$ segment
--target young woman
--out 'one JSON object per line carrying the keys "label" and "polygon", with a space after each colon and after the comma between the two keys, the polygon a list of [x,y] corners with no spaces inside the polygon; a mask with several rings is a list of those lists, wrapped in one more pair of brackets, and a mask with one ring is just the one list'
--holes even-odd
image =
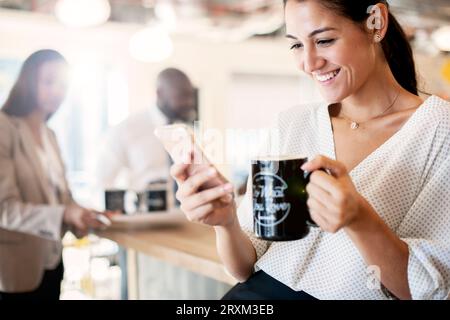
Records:
{"label": "young woman", "polygon": [[65,229],[70,228],[78,236],[85,236],[89,229],[103,227],[96,219],[97,213],[77,205],[72,198],[65,177],[65,171],[54,133],[46,125],[47,120],[56,112],[66,96],[67,80],[67,62],[61,54],[52,50],[42,50],[34,53],[27,58],[5,104],[0,113],[0,300],[23,299],[58,299],[63,272],[61,238]]}
{"label": "young woman", "polygon": [[[201,167],[191,176],[187,175],[187,164],[177,164],[172,167],[172,174],[180,185],[178,195],[183,210],[190,220],[215,226],[218,251],[228,271],[241,282],[226,295],[228,299],[250,298],[327,299],[448,299],[450,289],[450,196],[450,104],[434,95],[423,101],[418,95],[415,67],[411,49],[403,31],[384,0],[289,0],[284,2],[287,34],[298,68],[316,82],[326,103],[294,108],[282,113],[278,119],[282,154],[310,155],[312,159],[302,168],[313,173],[307,189],[309,195],[308,204],[312,218],[319,226],[302,240],[289,242],[270,242],[255,238],[252,232],[251,194],[247,194],[237,213],[232,194],[232,186],[228,184],[210,184],[217,171],[208,167]],[[316,169],[327,168],[331,175]],[[204,191],[205,181],[211,187]]]}

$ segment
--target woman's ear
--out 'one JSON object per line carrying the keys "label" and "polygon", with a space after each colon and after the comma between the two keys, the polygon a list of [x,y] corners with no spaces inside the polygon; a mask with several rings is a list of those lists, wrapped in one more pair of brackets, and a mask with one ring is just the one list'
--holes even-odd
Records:
{"label": "woman's ear", "polygon": [[367,9],[367,13],[371,15],[367,18],[366,27],[367,31],[375,37],[373,38],[375,42],[381,42],[384,38],[387,32],[389,20],[389,10],[387,6],[382,3],[378,3],[378,4],[371,6]]}

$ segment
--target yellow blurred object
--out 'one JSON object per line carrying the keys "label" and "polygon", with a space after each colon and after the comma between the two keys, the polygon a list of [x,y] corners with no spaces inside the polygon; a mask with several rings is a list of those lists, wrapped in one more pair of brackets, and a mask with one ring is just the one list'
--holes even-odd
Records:
{"label": "yellow blurred object", "polygon": [[82,248],[92,244],[92,242],[89,236],[84,237],[79,239],[71,232],[67,232],[64,236],[62,240],[63,246],[65,247],[69,247]]}
{"label": "yellow blurred object", "polygon": [[94,283],[92,277],[88,274],[86,274],[86,275],[82,277],[80,283],[81,289],[83,292],[83,293],[93,297],[95,296],[95,290]]}
{"label": "yellow blurred object", "polygon": [[81,248],[81,247],[85,247],[89,245],[90,245],[90,241],[88,237],[87,236],[80,239],[77,239],[74,244],[74,247]]}
{"label": "yellow blurred object", "polygon": [[447,60],[444,64],[444,65],[442,69],[442,75],[445,80],[450,83],[450,60]]}

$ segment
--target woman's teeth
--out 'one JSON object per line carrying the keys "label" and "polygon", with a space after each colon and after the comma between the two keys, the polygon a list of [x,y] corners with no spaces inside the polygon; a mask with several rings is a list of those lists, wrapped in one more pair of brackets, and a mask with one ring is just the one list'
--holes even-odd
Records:
{"label": "woman's teeth", "polygon": [[324,74],[316,74],[315,76],[317,80],[321,82],[325,82],[330,80],[336,77],[340,71],[340,69]]}

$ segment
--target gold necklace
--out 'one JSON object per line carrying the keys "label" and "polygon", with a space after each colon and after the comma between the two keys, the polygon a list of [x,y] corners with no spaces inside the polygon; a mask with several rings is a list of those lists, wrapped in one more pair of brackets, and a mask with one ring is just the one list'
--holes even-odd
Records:
{"label": "gold necklace", "polygon": [[398,98],[400,94],[400,92],[398,92],[396,96],[393,100],[391,104],[381,113],[375,117],[372,118],[363,122],[359,122],[352,120],[346,116],[342,113],[341,114],[342,118],[343,118],[350,123],[350,128],[353,130],[359,129],[361,125],[376,118],[380,117],[393,107]]}

